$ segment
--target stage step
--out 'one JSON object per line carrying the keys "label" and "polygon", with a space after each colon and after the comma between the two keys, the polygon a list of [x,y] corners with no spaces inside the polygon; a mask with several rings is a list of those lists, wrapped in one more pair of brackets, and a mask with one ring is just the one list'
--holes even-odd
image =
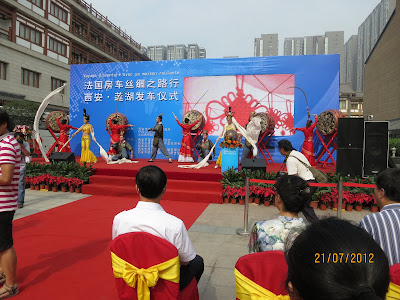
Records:
{"label": "stage step", "polygon": [[[221,182],[185,180],[178,180],[172,179],[167,181],[167,192],[162,199],[169,200],[191,202],[222,203],[222,187]],[[135,178],[126,176],[95,175],[90,177],[90,183],[82,187],[82,192],[86,194],[125,197],[137,197],[137,194],[135,186]]]}

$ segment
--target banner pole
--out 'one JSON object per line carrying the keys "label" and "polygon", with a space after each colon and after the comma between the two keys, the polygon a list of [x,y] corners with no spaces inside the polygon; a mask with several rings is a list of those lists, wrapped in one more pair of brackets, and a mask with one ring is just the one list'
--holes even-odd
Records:
{"label": "banner pole", "polygon": [[338,202],[337,217],[340,218],[342,217],[342,212],[343,194],[343,181],[341,178],[338,183]]}
{"label": "banner pole", "polygon": [[236,230],[236,233],[241,236],[248,236],[250,233],[248,229],[248,219],[249,201],[249,185],[250,179],[251,178],[247,177],[245,179],[245,197],[244,216],[244,224],[243,229],[240,228]]}

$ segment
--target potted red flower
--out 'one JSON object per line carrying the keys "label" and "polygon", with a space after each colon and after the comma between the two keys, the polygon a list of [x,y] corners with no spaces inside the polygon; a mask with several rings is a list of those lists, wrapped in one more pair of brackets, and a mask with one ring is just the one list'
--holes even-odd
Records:
{"label": "potted red flower", "polygon": [[272,187],[266,187],[264,188],[263,188],[264,206],[270,206],[274,199],[274,197],[276,193],[275,189]]}

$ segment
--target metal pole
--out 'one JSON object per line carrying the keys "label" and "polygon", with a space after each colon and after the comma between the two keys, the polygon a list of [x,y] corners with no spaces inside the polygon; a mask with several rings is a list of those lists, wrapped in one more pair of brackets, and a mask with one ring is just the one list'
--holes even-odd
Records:
{"label": "metal pole", "polygon": [[338,185],[338,202],[337,217],[340,218],[342,217],[342,211],[343,193],[343,181],[344,180],[340,179]]}
{"label": "metal pole", "polygon": [[248,219],[249,201],[249,177],[246,177],[245,180],[245,197],[244,216],[244,224],[243,229],[240,228],[236,230],[236,233],[239,235],[244,236],[248,236],[250,233],[248,229]]}

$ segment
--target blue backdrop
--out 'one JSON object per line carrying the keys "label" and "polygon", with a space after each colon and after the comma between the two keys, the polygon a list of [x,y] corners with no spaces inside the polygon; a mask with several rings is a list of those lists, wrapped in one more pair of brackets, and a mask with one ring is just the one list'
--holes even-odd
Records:
{"label": "blue backdrop", "polygon": [[[306,93],[311,114],[319,114],[328,109],[338,109],[339,103],[339,75],[340,55],[316,55],[314,56],[287,56],[225,59],[209,59],[115,63],[76,65],[71,65],[70,100],[70,117],[72,126],[79,127],[83,124],[83,108],[86,108],[95,131],[95,136],[104,149],[108,150],[110,137],[106,131],[106,119],[110,114],[115,112],[118,103],[118,111],[128,116],[129,123],[136,126],[127,131],[126,137],[134,149],[134,158],[150,158],[153,132],[147,133],[147,129],[154,126],[156,117],[163,112],[164,142],[174,160],[178,158],[182,133],[181,128],[177,125],[172,113],[173,111],[181,121],[183,112],[184,77],[242,75],[281,74],[294,74],[295,86],[301,87]],[[300,90],[294,89],[294,127],[304,127],[307,119],[306,107],[303,94]],[[292,136],[276,136],[271,139],[271,145],[274,149],[269,150],[275,162],[282,162],[283,158],[276,149],[276,144],[280,139],[288,138],[297,149],[301,149],[304,136],[300,131]],[[71,142],[72,151],[79,156],[81,150],[79,134]],[[95,155],[99,157],[99,148],[92,142],[91,149]],[[314,135],[314,140],[318,149],[318,141]],[[210,136],[211,140],[215,141],[216,136]],[[158,154],[157,158],[164,158],[162,154]],[[217,147],[218,154],[221,147]]]}

